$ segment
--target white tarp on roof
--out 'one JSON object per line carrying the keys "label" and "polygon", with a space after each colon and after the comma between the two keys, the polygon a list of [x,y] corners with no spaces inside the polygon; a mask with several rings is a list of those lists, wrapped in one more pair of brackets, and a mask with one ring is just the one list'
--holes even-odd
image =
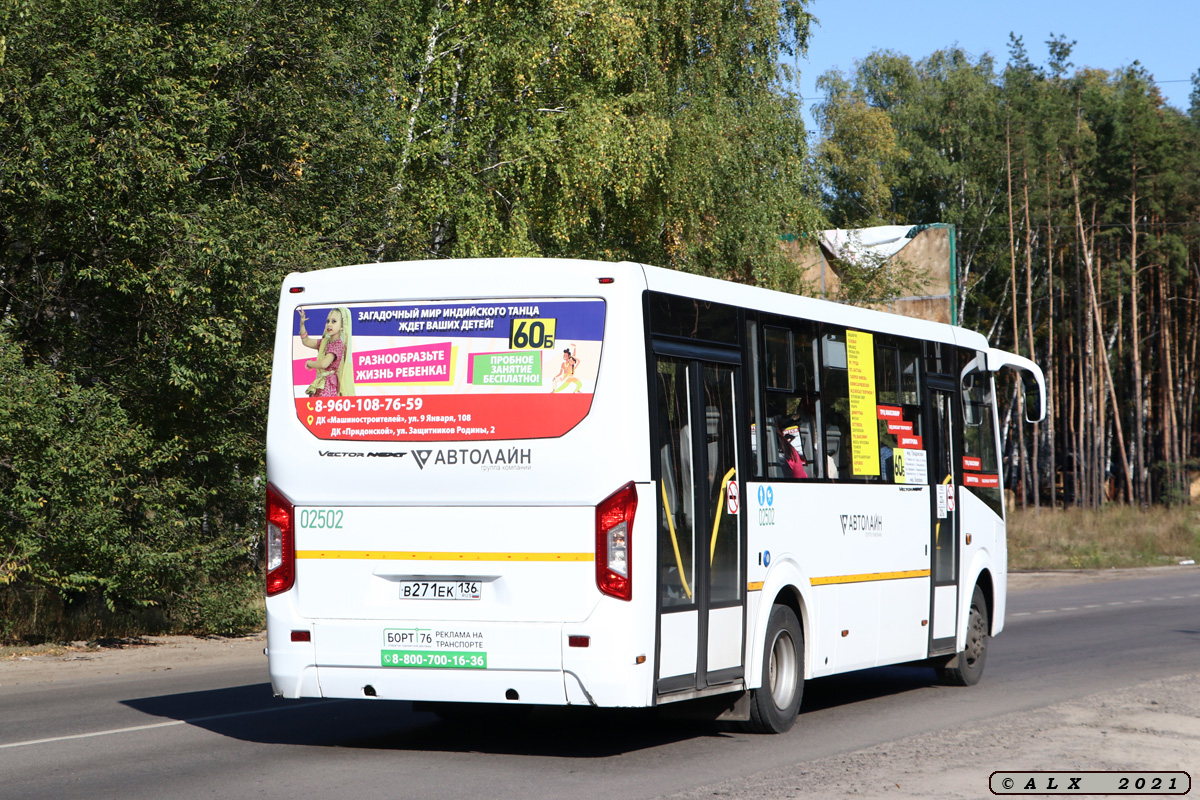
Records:
{"label": "white tarp on roof", "polygon": [[884,259],[891,257],[910,242],[915,226],[910,224],[853,229],[835,229],[822,231],[820,235],[822,244],[837,258],[851,262],[857,262],[862,255],[869,253]]}

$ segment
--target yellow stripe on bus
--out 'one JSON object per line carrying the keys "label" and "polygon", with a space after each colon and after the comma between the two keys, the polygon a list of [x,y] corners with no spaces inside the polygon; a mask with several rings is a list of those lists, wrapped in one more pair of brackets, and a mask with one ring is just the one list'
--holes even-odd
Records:
{"label": "yellow stripe on bus", "polygon": [[755,582],[749,582],[747,585],[747,591],[761,591],[763,587],[764,583],[763,581],[757,581]]}
{"label": "yellow stripe on bus", "polygon": [[813,578],[810,582],[813,586],[900,579],[929,577],[931,573],[929,569],[915,570],[864,574],[835,576]]}
{"label": "yellow stripe on bus", "polygon": [[347,550],[300,550],[296,552],[296,559],[335,560],[379,560],[430,561],[561,562],[590,562],[595,560],[595,553],[531,553],[509,552],[447,552],[425,551],[369,551]]}

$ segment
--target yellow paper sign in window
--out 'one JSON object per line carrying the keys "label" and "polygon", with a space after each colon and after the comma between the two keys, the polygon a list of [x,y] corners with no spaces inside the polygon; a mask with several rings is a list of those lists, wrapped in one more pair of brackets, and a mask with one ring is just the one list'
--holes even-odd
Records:
{"label": "yellow paper sign in window", "polygon": [[847,365],[850,408],[850,428],[852,471],[854,475],[880,475],[880,466],[874,360],[873,355],[873,334],[849,330],[846,335],[847,349]]}

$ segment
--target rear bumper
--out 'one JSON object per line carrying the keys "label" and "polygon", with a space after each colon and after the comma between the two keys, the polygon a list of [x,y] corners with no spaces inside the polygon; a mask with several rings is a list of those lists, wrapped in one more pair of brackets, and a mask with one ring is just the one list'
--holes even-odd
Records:
{"label": "rear bumper", "polygon": [[510,703],[552,705],[587,704],[587,699],[575,683],[575,693],[568,694],[564,673],[560,670],[529,671],[525,670],[490,670],[468,676],[449,674],[449,670],[362,668],[357,667],[322,667],[317,670],[323,696],[345,698],[375,697],[379,699],[393,699],[477,703]]}
{"label": "rear bumper", "polygon": [[[267,599],[269,673],[274,692],[281,697],[368,698],[416,701],[628,707],[643,707],[653,704],[653,657],[646,657],[638,664],[637,656],[653,656],[653,629],[640,636],[626,618],[632,611],[630,604],[615,600],[601,602],[586,622],[498,622],[371,620],[305,620],[298,615],[287,594]],[[442,653],[465,666],[403,667],[403,653]],[[424,649],[396,643],[399,633],[426,632],[433,641],[418,642]],[[292,642],[293,630],[308,631],[311,641]],[[569,638],[588,636],[588,647],[570,647]]]}

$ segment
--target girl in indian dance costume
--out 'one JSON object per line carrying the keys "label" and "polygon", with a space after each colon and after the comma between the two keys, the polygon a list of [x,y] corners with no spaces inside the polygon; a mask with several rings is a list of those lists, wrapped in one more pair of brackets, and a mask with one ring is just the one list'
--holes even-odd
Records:
{"label": "girl in indian dance costume", "polygon": [[351,351],[351,314],[348,308],[339,307],[329,310],[323,334],[319,340],[309,337],[306,331],[306,316],[303,309],[299,309],[300,319],[299,333],[304,346],[317,349],[317,357],[305,362],[305,368],[316,370],[316,377],[306,390],[307,395],[316,397],[355,396]]}

